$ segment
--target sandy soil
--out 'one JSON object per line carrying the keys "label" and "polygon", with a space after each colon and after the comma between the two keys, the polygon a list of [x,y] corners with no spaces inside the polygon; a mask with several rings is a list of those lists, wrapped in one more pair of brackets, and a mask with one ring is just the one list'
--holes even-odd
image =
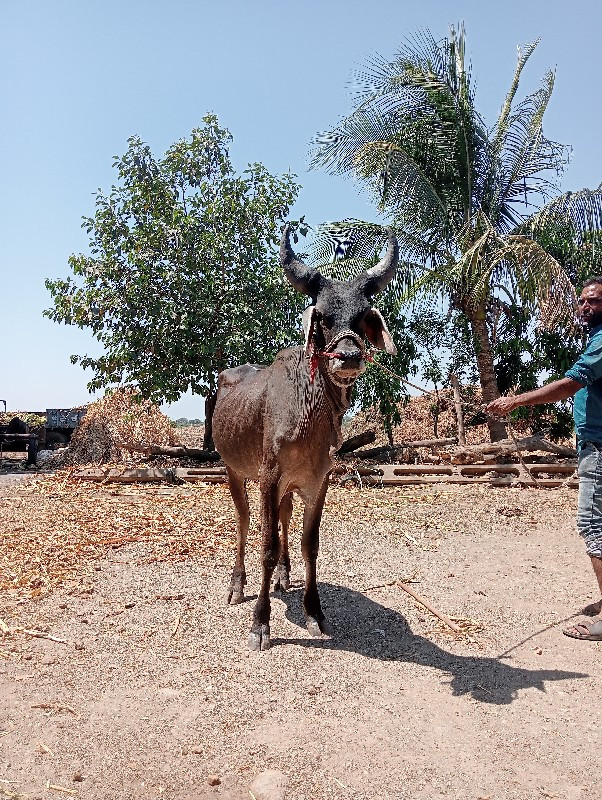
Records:
{"label": "sandy soil", "polygon": [[[364,490],[332,488],[323,521],[319,576],[322,604],[334,630],[332,639],[312,640],[304,629],[301,612],[302,572],[296,527],[292,537],[294,587],[272,601],[272,650],[254,654],[245,649],[253,603],[228,608],[222,602],[232,563],[220,553],[210,558],[147,563],[147,545],[134,542],[105,552],[102,559],[83,563],[81,580],[36,600],[17,600],[10,592],[0,599],[0,617],[10,626],[45,632],[67,643],[15,633],[0,638],[0,797],[165,798],[170,800],[249,799],[253,778],[264,770],[279,770],[288,777],[288,800],[361,799],[587,800],[601,797],[596,775],[601,743],[596,707],[600,688],[600,644],[574,641],[560,634],[564,622],[595,597],[593,579],[574,526],[575,490],[532,490],[440,486]],[[414,577],[413,588],[463,625],[466,633],[455,636],[392,582]],[[250,596],[258,590],[258,558],[253,551],[248,566]],[[115,514],[124,500],[114,496]],[[210,776],[219,776],[219,784],[209,785]],[[97,489],[110,498],[110,486]]]}

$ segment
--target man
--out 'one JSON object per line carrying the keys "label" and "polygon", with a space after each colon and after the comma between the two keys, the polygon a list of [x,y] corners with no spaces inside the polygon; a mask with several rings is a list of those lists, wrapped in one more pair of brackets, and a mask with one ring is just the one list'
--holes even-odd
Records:
{"label": "man", "polygon": [[[595,277],[586,281],[578,301],[579,317],[589,332],[588,345],[574,365],[565,373],[565,377],[535,390],[514,396],[498,398],[486,406],[485,411],[494,416],[502,416],[519,407],[550,403],[574,397],[574,417],[578,456],[579,494],[577,516],[577,527],[586,544],[586,551],[590,558],[602,597],[602,277]],[[582,609],[583,614],[594,618],[590,621],[580,622],[563,631],[565,635],[584,640],[602,640],[602,599]]]}

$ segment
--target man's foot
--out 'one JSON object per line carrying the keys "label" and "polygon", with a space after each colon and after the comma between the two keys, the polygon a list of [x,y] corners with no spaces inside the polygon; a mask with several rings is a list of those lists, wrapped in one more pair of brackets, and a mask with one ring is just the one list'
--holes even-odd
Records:
{"label": "man's foot", "polygon": [[577,623],[569,628],[562,630],[563,634],[572,638],[590,641],[602,641],[602,619],[598,618],[591,621]]}
{"label": "man's foot", "polygon": [[580,613],[586,616],[594,617],[592,616],[602,615],[602,600],[601,600],[585,606]]}

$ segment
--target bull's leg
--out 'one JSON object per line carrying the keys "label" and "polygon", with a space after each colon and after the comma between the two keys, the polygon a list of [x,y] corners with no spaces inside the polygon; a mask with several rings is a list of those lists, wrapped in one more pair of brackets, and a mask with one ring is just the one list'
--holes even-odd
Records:
{"label": "bull's leg", "polygon": [[227,467],[229,487],[236,510],[236,557],[229,588],[226,597],[226,602],[230,604],[236,604],[244,601],[244,587],[246,583],[245,558],[245,551],[250,518],[248,498],[244,479]]}
{"label": "bull's leg", "polygon": [[292,497],[292,493],[287,493],[283,498],[280,505],[279,515],[280,529],[280,557],[274,575],[275,582],[274,585],[275,590],[286,591],[289,589],[290,581],[290,563],[288,541],[288,537],[293,508]]}
{"label": "bull's leg", "polygon": [[326,477],[315,500],[305,505],[301,546],[302,554],[305,564],[306,580],[303,604],[307,628],[311,636],[318,636],[328,632],[321,606],[317,586],[317,580],[316,565],[319,548],[319,529],[328,483],[328,477]]}
{"label": "bull's leg", "polygon": [[273,573],[279,557],[278,519],[279,507],[277,493],[277,482],[265,488],[260,481],[260,492],[262,548],[262,577],[260,590],[254,609],[253,622],[248,641],[249,649],[254,650],[267,650],[270,646],[270,620],[271,608],[269,591]]}

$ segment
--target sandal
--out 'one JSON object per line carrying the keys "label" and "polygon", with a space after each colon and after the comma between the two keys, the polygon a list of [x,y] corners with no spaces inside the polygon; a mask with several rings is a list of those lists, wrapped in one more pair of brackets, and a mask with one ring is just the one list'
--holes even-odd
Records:
{"label": "sandal", "polygon": [[562,631],[564,635],[577,639],[591,641],[602,641],[602,619],[598,619],[591,622],[583,622],[577,623],[573,626]]}

